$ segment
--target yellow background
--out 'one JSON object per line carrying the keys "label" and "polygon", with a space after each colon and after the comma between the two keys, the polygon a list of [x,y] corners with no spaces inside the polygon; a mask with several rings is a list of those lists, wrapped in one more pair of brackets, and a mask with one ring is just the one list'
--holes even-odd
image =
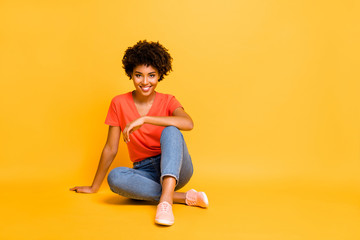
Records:
{"label": "yellow background", "polygon": [[[286,1],[266,0],[242,1],[231,0],[217,1],[163,0],[149,1],[42,1],[0,0],[0,134],[1,239],[103,239],[147,238],[254,239],[359,239],[360,207],[360,106],[359,60],[360,52],[359,1]],[[104,122],[111,99],[116,95],[132,90],[132,82],[126,77],[121,64],[122,56],[127,47],[143,39],[160,42],[168,48],[174,60],[172,73],[159,83],[157,91],[175,95],[195,121],[194,131],[184,133],[195,167],[195,175],[185,190],[192,188],[207,191],[211,207],[207,210],[175,205],[174,210],[176,222],[172,228],[161,228],[152,224],[156,206],[129,201],[111,193],[105,182],[99,193],[90,195],[76,194],[67,190],[72,186],[91,184],[107,134],[107,127]],[[121,142],[119,154],[112,166],[130,166],[125,144]]]}

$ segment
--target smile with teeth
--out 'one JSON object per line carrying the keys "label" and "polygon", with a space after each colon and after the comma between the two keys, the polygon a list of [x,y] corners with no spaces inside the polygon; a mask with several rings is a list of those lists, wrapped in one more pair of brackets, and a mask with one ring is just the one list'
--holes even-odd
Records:
{"label": "smile with teeth", "polygon": [[149,91],[151,87],[152,86],[140,86],[141,89],[145,92]]}

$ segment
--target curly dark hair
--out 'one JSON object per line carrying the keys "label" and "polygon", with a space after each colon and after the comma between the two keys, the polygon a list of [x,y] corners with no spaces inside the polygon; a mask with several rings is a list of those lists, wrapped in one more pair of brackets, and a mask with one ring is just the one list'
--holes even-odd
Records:
{"label": "curly dark hair", "polygon": [[172,69],[172,58],[168,52],[168,50],[158,42],[148,42],[145,40],[136,43],[133,47],[129,47],[125,52],[124,56],[122,60],[123,66],[127,75],[130,79],[132,78],[133,70],[136,66],[141,65],[151,66],[156,68],[160,76],[158,81],[161,81]]}

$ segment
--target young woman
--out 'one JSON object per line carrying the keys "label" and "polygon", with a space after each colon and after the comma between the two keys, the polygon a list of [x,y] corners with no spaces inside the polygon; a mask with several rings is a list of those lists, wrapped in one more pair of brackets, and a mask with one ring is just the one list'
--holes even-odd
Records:
{"label": "young woman", "polygon": [[172,69],[171,63],[172,59],[167,49],[157,42],[148,42],[144,40],[127,49],[123,58],[123,66],[126,73],[133,82],[135,89],[131,92],[116,96],[112,100],[105,122],[109,127],[108,137],[99,162],[98,168],[91,186],[79,186],[69,189],[78,193],[94,193],[98,191],[117,152],[121,133],[123,133],[123,139],[127,144],[130,158],[133,163],[133,168],[117,167],[108,174],[108,182],[111,190],[118,194],[132,199],[158,201],[155,223],[162,225],[172,225],[174,221],[172,203],[183,203],[191,206],[208,207],[208,200],[205,192],[198,192],[192,189],[186,192],[176,192],[190,180],[193,172],[192,162],[185,143],[181,130],[192,130],[193,122],[191,118],[184,110],[180,104],[173,95],[159,93],[155,91],[157,85]]}

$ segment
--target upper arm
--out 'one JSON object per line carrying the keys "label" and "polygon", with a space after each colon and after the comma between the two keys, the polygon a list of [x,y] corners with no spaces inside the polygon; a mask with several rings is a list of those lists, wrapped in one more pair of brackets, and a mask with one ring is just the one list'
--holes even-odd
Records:
{"label": "upper arm", "polygon": [[116,154],[118,149],[119,141],[121,133],[121,128],[118,126],[109,126],[107,141],[105,147],[109,148],[112,152]]}
{"label": "upper arm", "polygon": [[172,114],[174,116],[178,116],[190,118],[190,117],[185,111],[182,107],[179,107],[175,109]]}

